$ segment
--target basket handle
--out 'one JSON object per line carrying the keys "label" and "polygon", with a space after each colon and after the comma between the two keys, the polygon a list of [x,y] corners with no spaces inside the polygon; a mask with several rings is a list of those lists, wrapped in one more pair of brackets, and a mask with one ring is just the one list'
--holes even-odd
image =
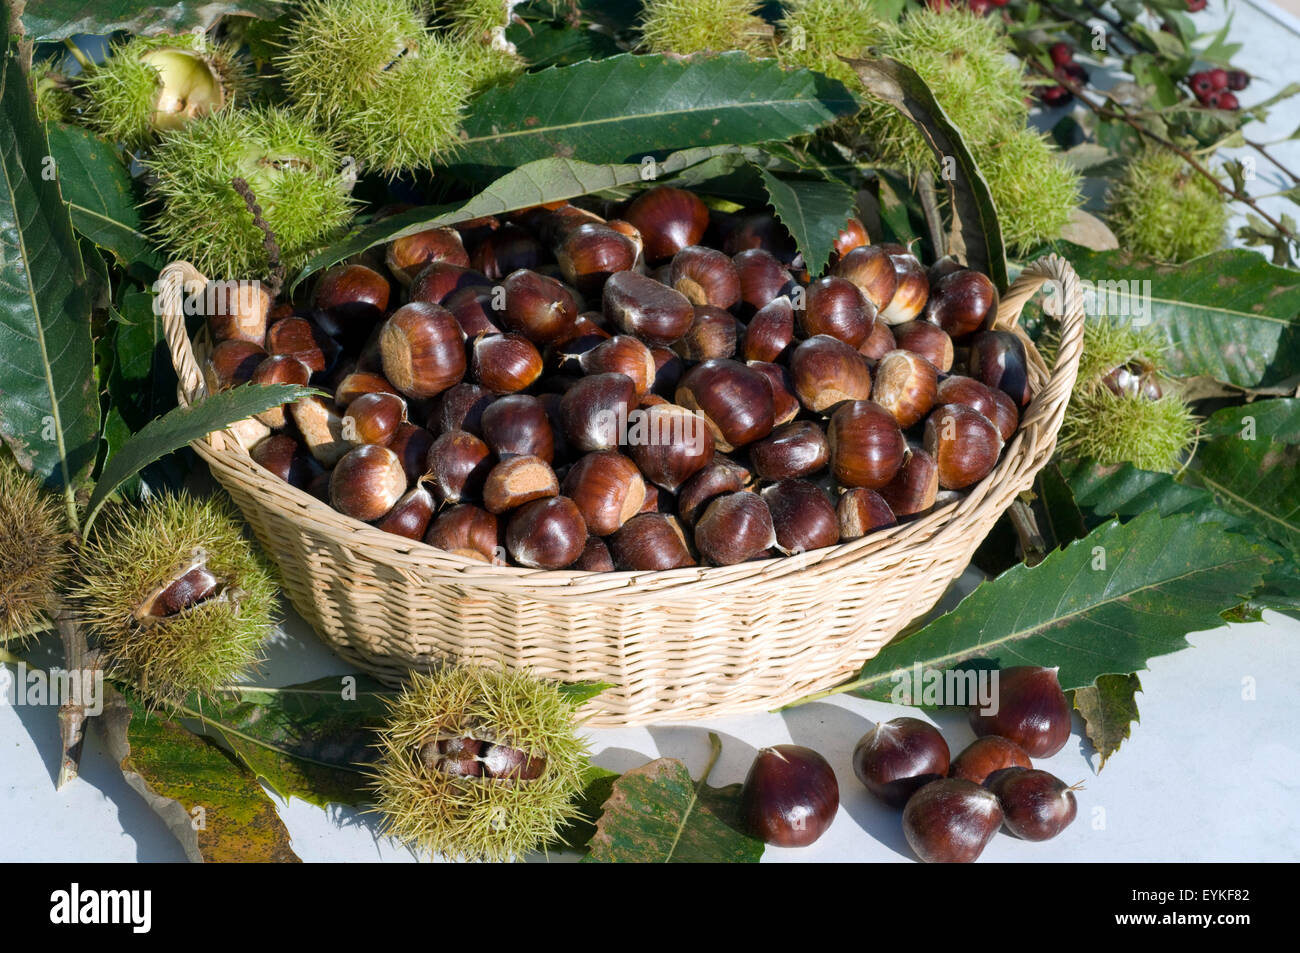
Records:
{"label": "basket handle", "polygon": [[207,283],[207,279],[187,261],[175,261],[163,268],[158,283],[164,333],[179,382],[178,397],[182,406],[189,406],[207,395],[207,386],[188,334],[185,317],[185,301],[188,294],[201,292]]}
{"label": "basket handle", "polygon": [[1025,306],[1035,293],[1046,286],[1043,309],[1060,322],[1060,334],[1054,367],[1049,369],[1035,351],[1030,351],[1030,358],[1048,377],[1047,384],[1035,394],[1030,414],[1022,421],[1022,425],[1042,418],[1067,402],[1072,391],[1077,373],[1078,358],[1082,351],[1084,326],[1086,318],[1082,285],[1076,272],[1064,258],[1054,254],[1036,260],[1027,265],[1001,298],[994,327],[1001,330],[1015,330]]}

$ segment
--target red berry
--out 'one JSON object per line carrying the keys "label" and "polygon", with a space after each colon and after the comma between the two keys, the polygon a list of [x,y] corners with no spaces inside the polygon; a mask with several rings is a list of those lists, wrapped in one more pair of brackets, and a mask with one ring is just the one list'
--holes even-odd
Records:
{"label": "red berry", "polygon": [[1238,99],[1233,92],[1224,90],[1213,94],[1216,99],[1215,108],[1226,110],[1237,110],[1240,106]]}
{"label": "red berry", "polygon": [[1054,66],[1060,67],[1072,61],[1074,54],[1069,44],[1063,41],[1059,41],[1051,45],[1049,50],[1049,54]]}
{"label": "red berry", "polygon": [[969,6],[972,12],[978,15],[985,15],[992,9],[992,4],[991,0],[969,0]]}
{"label": "red berry", "polygon": [[1208,0],[1185,0],[1186,9],[1190,12],[1198,12],[1204,9],[1207,5]]}
{"label": "red berry", "polygon": [[1228,70],[1226,77],[1228,90],[1241,91],[1249,86],[1250,79],[1249,75],[1243,71],[1239,70]]}
{"label": "red berry", "polygon": [[1073,96],[1070,90],[1060,85],[1039,87],[1038,96],[1039,101],[1049,108],[1054,108],[1066,105],[1072,100]]}
{"label": "red berry", "polygon": [[1216,109],[1221,108],[1221,97],[1226,94],[1214,91],[1201,98],[1201,103],[1209,108]]}
{"label": "red berry", "polygon": [[994,6],[1001,7],[1006,5],[1010,0],[991,0]]}
{"label": "red berry", "polygon": [[1227,71],[1221,68],[1213,68],[1207,73],[1211,86],[1214,90],[1222,90],[1227,88],[1228,82]]}
{"label": "red berry", "polygon": [[1213,92],[1213,88],[1208,73],[1204,72],[1198,72],[1193,74],[1189,77],[1190,85],[1197,98],[1204,102],[1206,96]]}

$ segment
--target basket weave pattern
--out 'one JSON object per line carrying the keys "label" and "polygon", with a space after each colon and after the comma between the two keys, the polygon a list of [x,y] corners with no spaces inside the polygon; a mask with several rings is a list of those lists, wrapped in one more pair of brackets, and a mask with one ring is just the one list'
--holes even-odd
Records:
{"label": "basket weave pattern", "polygon": [[[1034,397],[995,471],[961,499],[917,519],[854,541],[800,555],[734,565],[647,572],[542,571],[476,562],[389,534],[345,516],[259,467],[231,431],[215,432],[193,444],[279,567],[290,601],[327,643],[349,662],[389,683],[400,683],[411,668],[427,668],[450,658],[530,668],[540,675],[566,681],[602,681],[613,685],[588,706],[592,726],[609,726],[715,716],[774,707],[837,683],[856,670],[911,621],[929,610],[963,569],[993,524],[1050,458],[1077,371],[1085,320],[1078,276],[1064,259],[1051,255],[1028,266],[1000,301],[998,327],[1014,329],[1025,304],[1046,281],[1053,288],[1044,305],[1063,320],[1056,368],[1049,370],[1026,336]],[[207,283],[187,262],[169,264],[162,274],[164,329],[180,383],[179,400],[187,406],[207,393],[200,364],[208,345],[203,331],[191,342],[185,329],[184,298]]]}

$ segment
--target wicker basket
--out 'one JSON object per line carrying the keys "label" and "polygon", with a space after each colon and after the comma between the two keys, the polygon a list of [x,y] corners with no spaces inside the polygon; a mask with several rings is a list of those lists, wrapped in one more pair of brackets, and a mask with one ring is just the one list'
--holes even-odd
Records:
{"label": "wicker basket", "polygon": [[[608,726],[715,716],[774,707],[834,684],[854,672],[911,621],[932,608],[995,522],[1050,458],[1076,374],[1085,315],[1078,278],[1067,262],[1053,255],[1028,266],[1000,302],[998,326],[1014,329],[1024,304],[1045,281],[1054,289],[1044,305],[1062,317],[1062,338],[1055,369],[1050,370],[1026,337],[1034,399],[995,471],[961,499],[916,520],[843,544],[796,556],[730,566],[650,572],[540,571],[479,563],[396,537],[340,514],[259,467],[231,431],[216,432],[192,445],[240,509],[279,568],[291,602],[327,643],[349,662],[389,683],[399,683],[409,671],[452,658],[521,667],[564,681],[600,681],[613,685],[589,705],[590,724]],[[192,345],[185,326],[183,295],[200,289],[207,281],[188,263],[172,263],[162,273],[164,328],[180,383],[180,402],[187,406],[207,393],[198,355],[206,354],[206,332]]]}

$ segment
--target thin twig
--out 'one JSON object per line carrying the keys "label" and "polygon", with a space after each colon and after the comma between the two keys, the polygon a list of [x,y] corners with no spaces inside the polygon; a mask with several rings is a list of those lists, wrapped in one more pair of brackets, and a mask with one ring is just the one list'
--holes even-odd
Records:
{"label": "thin twig", "polygon": [[245,179],[238,177],[232,179],[232,186],[244,201],[255,225],[263,232],[263,246],[267,253],[270,270],[270,275],[267,281],[268,292],[272,300],[278,297],[286,278],[286,270],[281,258],[281,250],[273,232],[263,216],[263,212],[251,188]]}
{"label": "thin twig", "polygon": [[1258,152],[1273,165],[1295,182],[1300,183],[1300,176],[1298,176],[1267,151],[1265,145],[1249,139],[1245,139],[1246,144]]}

